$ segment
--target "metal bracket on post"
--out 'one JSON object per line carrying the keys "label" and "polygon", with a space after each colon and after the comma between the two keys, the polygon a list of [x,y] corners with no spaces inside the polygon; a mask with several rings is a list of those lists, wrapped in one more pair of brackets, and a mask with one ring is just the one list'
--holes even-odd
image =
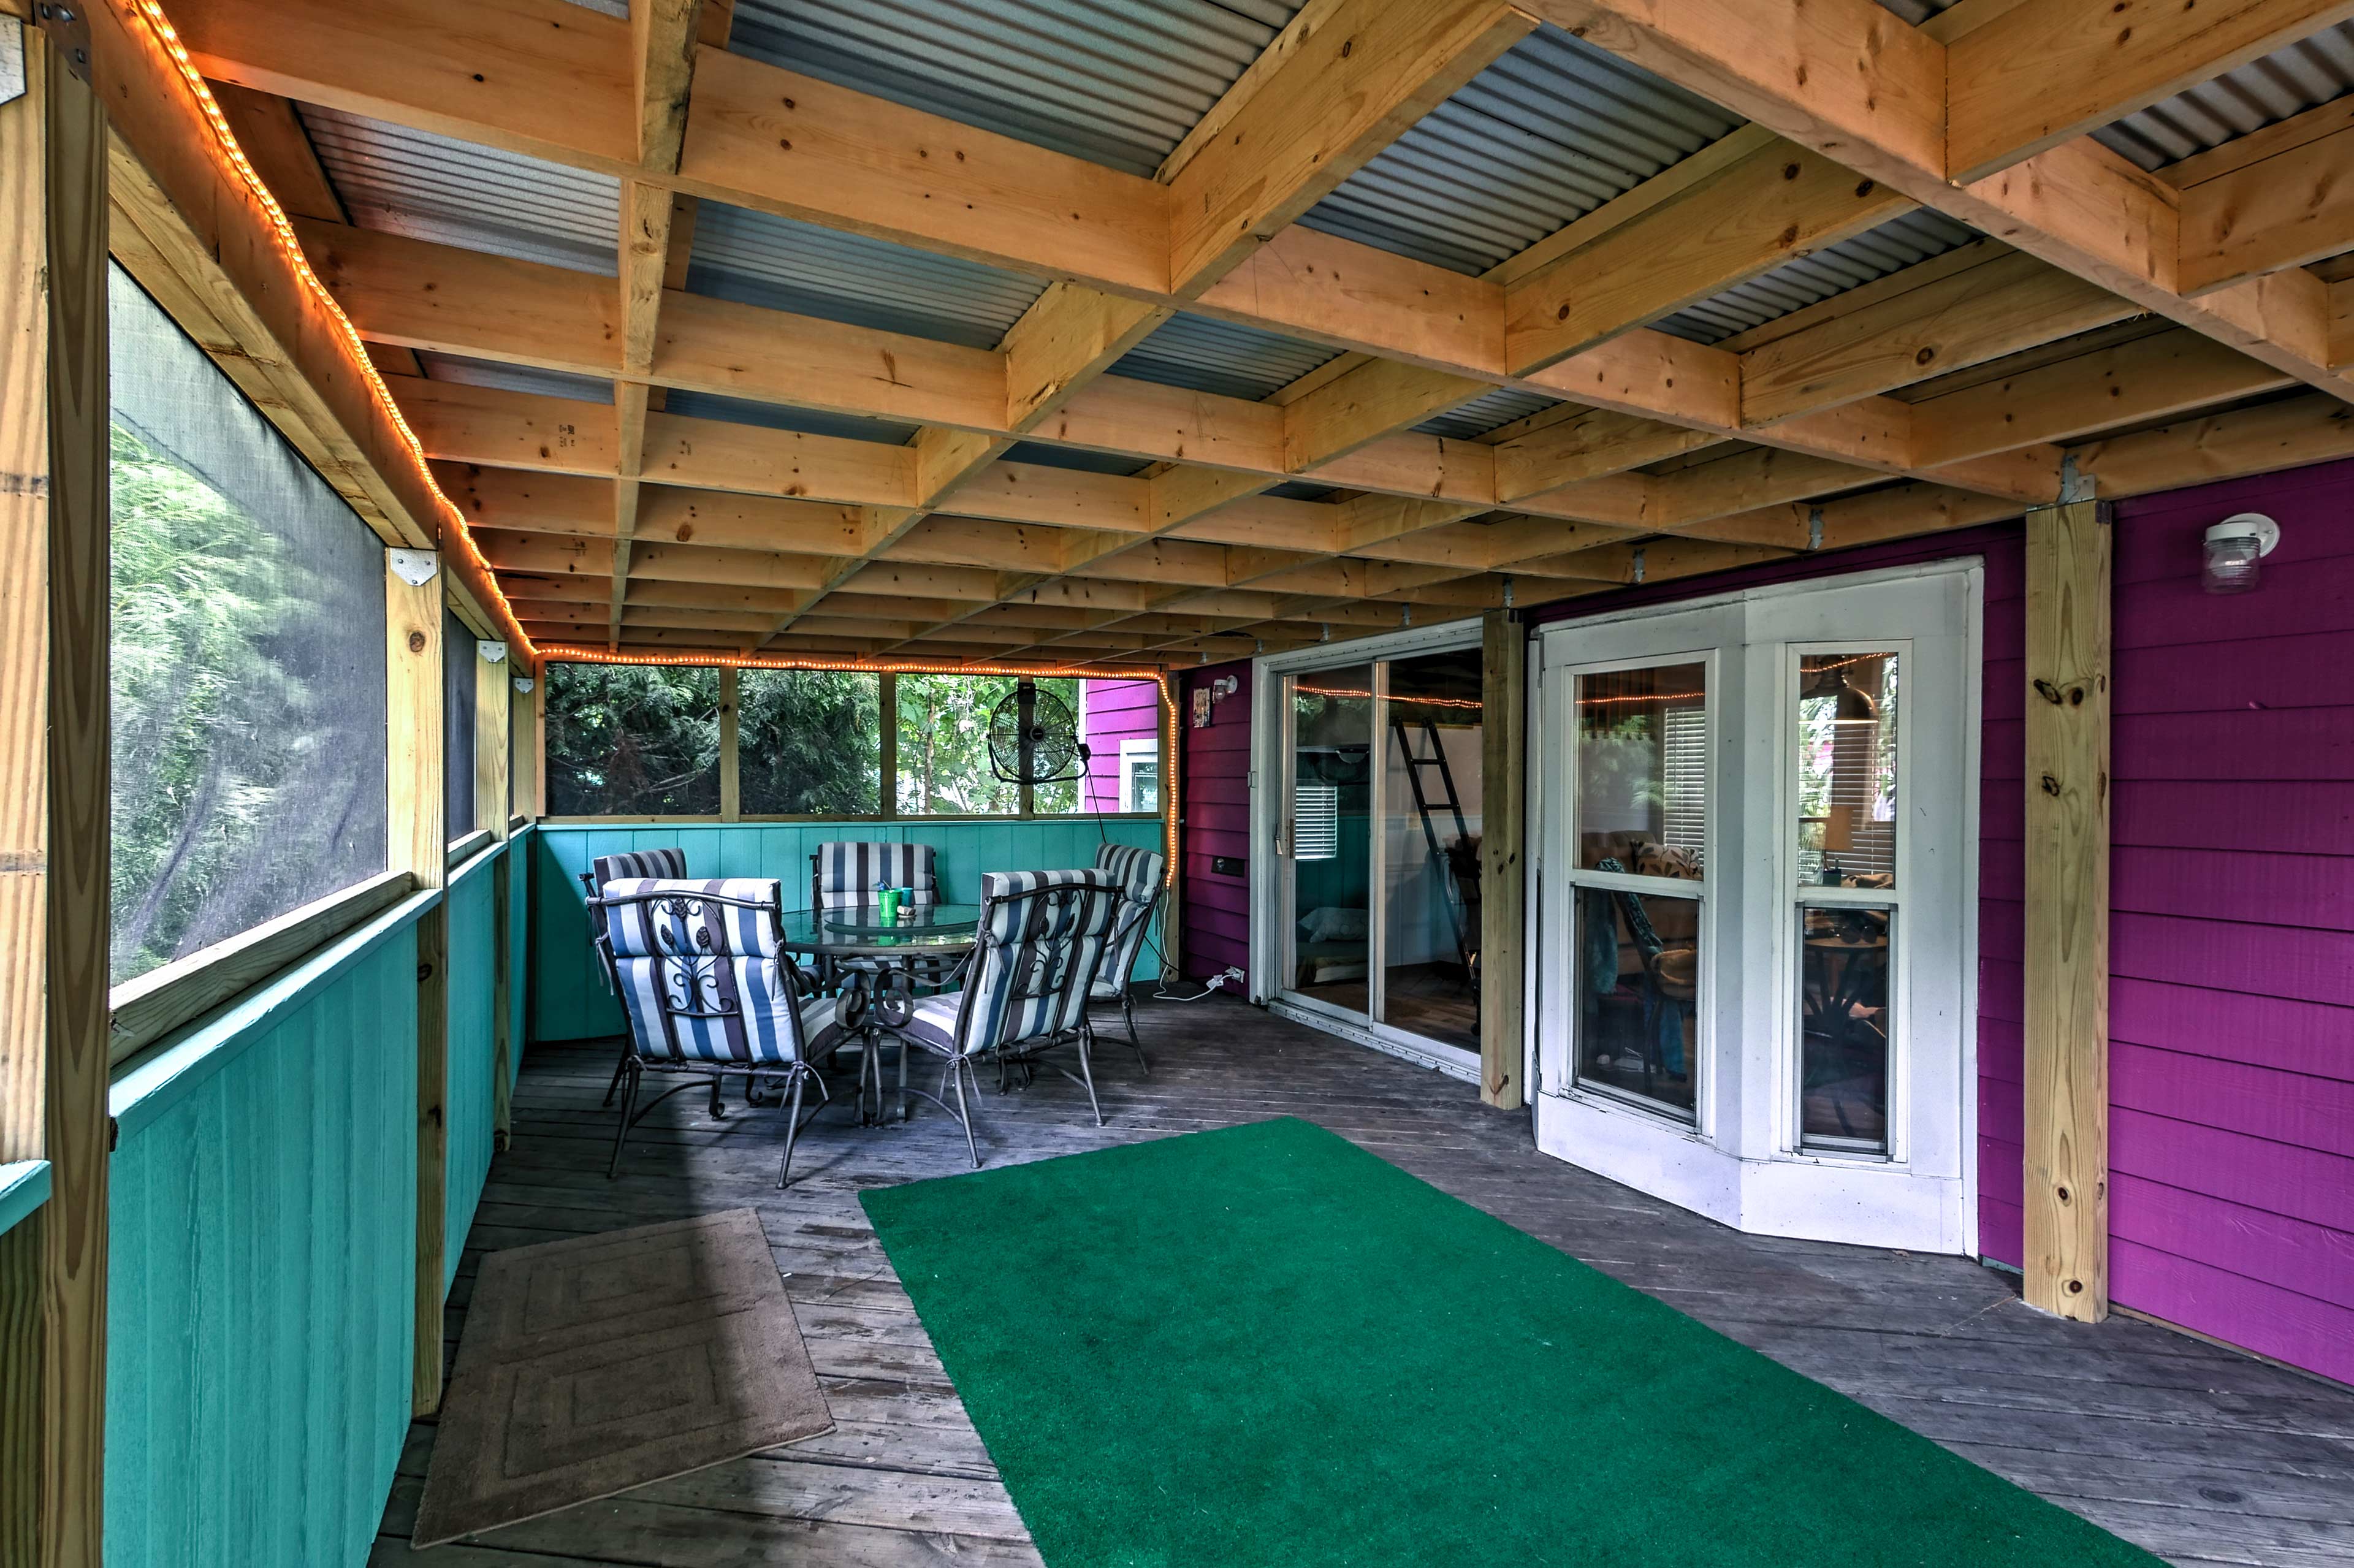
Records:
{"label": "metal bracket on post", "polygon": [[1809,508],[1808,550],[1813,551],[1821,549],[1824,535],[1824,515],[1821,506],[1814,506]]}
{"label": "metal bracket on post", "polygon": [[1501,607],[1508,609],[1514,607],[1514,579],[1507,575],[1503,580],[1501,590]]}
{"label": "metal bracket on post", "polygon": [[514,676],[513,680],[514,688],[517,694],[527,694],[534,689],[535,683],[533,678],[528,676]]}
{"label": "metal bracket on post", "polygon": [[90,74],[90,32],[82,0],[37,0],[33,13],[37,23],[57,48],[71,75],[88,84]]}
{"label": "metal bracket on post", "polygon": [[1636,585],[1640,585],[1645,581],[1646,572],[1646,559],[1645,549],[1641,546],[1636,546],[1632,552],[1631,573],[1631,582]]}
{"label": "metal bracket on post", "polygon": [[494,665],[504,662],[507,656],[507,646],[504,641],[478,641],[477,647],[478,654],[484,662]]}
{"label": "metal bracket on post", "polygon": [[2095,476],[2080,471],[2073,452],[2063,452],[2056,504],[2068,504],[2094,499],[2096,488]]}
{"label": "metal bracket on post", "polygon": [[27,91],[27,70],[22,26],[0,22],[0,104],[5,104],[23,96]]}
{"label": "metal bracket on post", "polygon": [[387,551],[388,568],[401,580],[412,588],[421,588],[432,580],[439,571],[439,556],[435,551],[393,548]]}

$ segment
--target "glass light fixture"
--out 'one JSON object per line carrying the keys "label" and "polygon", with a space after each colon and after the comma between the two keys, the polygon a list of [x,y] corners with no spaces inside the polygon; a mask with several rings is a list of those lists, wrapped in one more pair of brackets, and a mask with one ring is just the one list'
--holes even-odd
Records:
{"label": "glass light fixture", "polygon": [[2272,518],[2257,513],[2242,513],[2228,517],[2205,530],[2202,586],[2208,594],[2231,594],[2249,591],[2258,585],[2261,559],[2277,546],[2280,528]]}

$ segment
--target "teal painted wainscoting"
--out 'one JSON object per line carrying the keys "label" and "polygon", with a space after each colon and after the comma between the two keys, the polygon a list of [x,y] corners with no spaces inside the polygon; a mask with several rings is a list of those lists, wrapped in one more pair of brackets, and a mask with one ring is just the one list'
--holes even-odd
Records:
{"label": "teal painted wainscoting", "polygon": [[408,1425],[416,1192],[416,918],[440,895],[417,895],[159,1045],[120,1075],[110,1097],[120,1136],[111,1171],[105,1536],[109,1568],[281,1568],[366,1562]]}
{"label": "teal painted wainscoting", "polygon": [[528,1033],[530,984],[532,866],[537,857],[529,842],[534,830],[527,826],[518,830],[509,843],[508,912],[507,934],[510,983],[510,1089],[519,1076]]}
{"label": "teal painted wainscoting", "polygon": [[502,855],[512,852],[512,842],[480,853],[457,870],[448,885],[448,1079],[446,1099],[447,1171],[443,1266],[445,1291],[454,1280],[473,1214],[487,1178],[493,1149],[496,949],[493,865]]}
{"label": "teal painted wainscoting", "polygon": [[[781,881],[788,911],[809,906],[810,858],[821,842],[843,839],[931,843],[937,849],[944,901],[973,903],[982,872],[1091,866],[1102,841],[1159,848],[1163,837],[1159,819],[1075,819],[1028,821],[992,819],[673,826],[539,825],[531,859],[537,922],[532,971],[533,1039],[550,1042],[605,1036],[623,1030],[621,1014],[596,965],[579,875],[598,855],[670,846],[683,848],[693,877],[773,877]],[[1138,979],[1157,979],[1158,925],[1136,970]]]}

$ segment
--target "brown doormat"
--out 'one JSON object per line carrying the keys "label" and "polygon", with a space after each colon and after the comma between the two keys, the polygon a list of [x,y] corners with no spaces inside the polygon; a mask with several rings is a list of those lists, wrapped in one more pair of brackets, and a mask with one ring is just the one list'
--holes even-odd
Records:
{"label": "brown doormat", "polygon": [[482,1261],[413,1531],[413,1547],[431,1546],[832,1430],[833,1423],[756,1213],[743,1210],[489,1254]]}

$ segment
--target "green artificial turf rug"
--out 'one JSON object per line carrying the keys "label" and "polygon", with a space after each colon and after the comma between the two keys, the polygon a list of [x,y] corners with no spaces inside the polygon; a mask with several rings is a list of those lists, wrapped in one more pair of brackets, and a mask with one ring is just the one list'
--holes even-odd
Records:
{"label": "green artificial turf rug", "polygon": [[865,1192],[864,1206],[1049,1568],[1259,1568],[1290,1564],[1942,1565],[2153,1564],[2158,1559],[1305,1121],[1281,1119]]}

